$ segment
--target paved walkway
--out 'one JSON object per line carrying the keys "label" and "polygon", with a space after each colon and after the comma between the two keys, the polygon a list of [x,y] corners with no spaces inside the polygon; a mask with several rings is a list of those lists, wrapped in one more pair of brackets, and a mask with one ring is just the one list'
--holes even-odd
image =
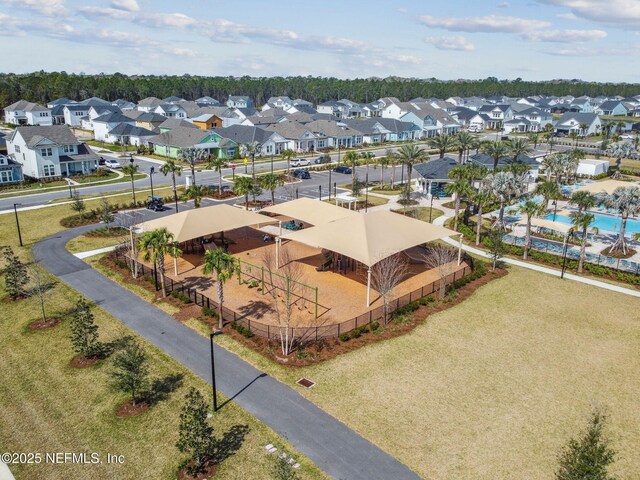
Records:
{"label": "paved walkway", "polygon": [[[420,479],[415,473],[303,397],[292,389],[253,367],[239,357],[218,346],[216,356],[217,386],[222,393],[279,434],[329,475],[336,479],[383,480]],[[208,382],[211,374],[210,367],[209,340],[203,337],[165,313],[104,276],[66,250],[65,245],[71,239],[97,226],[93,225],[67,230],[41,241],[32,248],[35,260],[65,283],[94,302],[137,333]]]}

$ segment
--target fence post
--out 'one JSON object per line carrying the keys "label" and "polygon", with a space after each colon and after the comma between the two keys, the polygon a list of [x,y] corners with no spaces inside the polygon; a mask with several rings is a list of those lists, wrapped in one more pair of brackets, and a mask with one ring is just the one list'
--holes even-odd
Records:
{"label": "fence post", "polygon": [[265,292],[264,274],[264,266],[261,267],[261,273],[262,289],[262,293],[264,296]]}
{"label": "fence post", "polygon": [[238,259],[239,264],[238,273],[238,280],[240,286],[242,282],[241,279],[241,274],[242,264],[242,260]]}
{"label": "fence post", "polygon": [[319,318],[318,317],[318,287],[315,287],[315,319]]}

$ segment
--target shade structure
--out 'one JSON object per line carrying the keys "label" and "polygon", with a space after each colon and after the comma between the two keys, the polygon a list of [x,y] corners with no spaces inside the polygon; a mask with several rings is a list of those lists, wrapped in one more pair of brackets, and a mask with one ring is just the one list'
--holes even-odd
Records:
{"label": "shade structure", "polygon": [[[558,231],[566,235],[573,228],[572,225],[566,224],[556,221],[555,221],[535,217],[531,219],[531,225],[537,227]],[[521,226],[526,226],[527,222],[526,218],[524,218],[515,223]]]}
{"label": "shade structure", "polygon": [[615,189],[619,187],[625,187],[636,186],[640,185],[636,182],[632,182],[617,180],[609,179],[599,182],[595,182],[584,185],[578,188],[577,191],[586,191],[594,194],[603,193],[611,194]]}
{"label": "shade structure", "polygon": [[138,224],[136,227],[145,232],[165,227],[174,236],[174,240],[180,243],[193,239],[251,225],[274,223],[274,220],[266,216],[225,204],[189,210],[159,218]]}
{"label": "shade structure", "polygon": [[301,220],[312,225],[319,225],[328,223],[342,218],[359,216],[358,213],[332,204],[309,198],[303,197],[298,199],[264,208],[263,211],[286,216],[292,218]]}
{"label": "shade structure", "polygon": [[307,229],[285,233],[281,238],[296,241],[318,248],[322,248],[336,252],[356,260],[370,267],[385,258],[417,245],[443,238],[460,234],[452,230],[388,211],[376,211],[365,214],[357,213],[353,215],[315,226]]}

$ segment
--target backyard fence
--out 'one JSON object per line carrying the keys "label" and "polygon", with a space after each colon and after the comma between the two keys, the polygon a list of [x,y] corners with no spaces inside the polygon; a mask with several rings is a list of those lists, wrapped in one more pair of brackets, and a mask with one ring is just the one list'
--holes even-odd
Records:
{"label": "backyard fence", "polygon": [[[324,339],[336,338],[355,329],[384,319],[384,306],[378,306],[358,316],[337,324],[302,327],[292,327],[288,329],[290,338],[295,338],[299,342],[316,341]],[[243,314],[223,306],[222,315],[224,323],[234,323],[242,326],[258,336],[271,340],[279,340],[281,334],[285,335],[285,328],[277,325],[266,324],[253,319],[247,314]],[[168,294],[179,292],[187,297],[196,305],[218,311],[218,302],[202,293],[195,288],[165,276],[165,283]],[[389,304],[388,312],[389,316],[395,311],[421,298],[438,292],[440,285],[440,279],[436,280],[409,293],[392,300]],[[140,276],[150,276],[154,279],[154,269],[130,258],[119,250],[115,250],[116,258],[121,261],[131,262],[131,266],[135,265]],[[466,265],[461,269],[457,270],[446,277],[445,287],[471,273],[473,269]]]}

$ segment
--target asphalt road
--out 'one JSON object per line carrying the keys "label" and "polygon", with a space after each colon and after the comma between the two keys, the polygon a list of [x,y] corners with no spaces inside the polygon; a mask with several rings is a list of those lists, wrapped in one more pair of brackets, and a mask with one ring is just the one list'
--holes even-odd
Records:
{"label": "asphalt road", "polygon": [[[255,368],[237,356],[220,347],[215,347],[216,384],[222,393],[275,431],[313,461],[320,468],[333,478],[359,480],[420,479],[415,473],[290,388]],[[71,239],[97,226],[93,225],[67,230],[43,240],[33,247],[34,259],[65,283],[95,303],[150,342],[209,383],[211,374],[209,341],[160,310],[104,276],[68,252],[64,246]],[[219,414],[224,415],[224,405]]]}

